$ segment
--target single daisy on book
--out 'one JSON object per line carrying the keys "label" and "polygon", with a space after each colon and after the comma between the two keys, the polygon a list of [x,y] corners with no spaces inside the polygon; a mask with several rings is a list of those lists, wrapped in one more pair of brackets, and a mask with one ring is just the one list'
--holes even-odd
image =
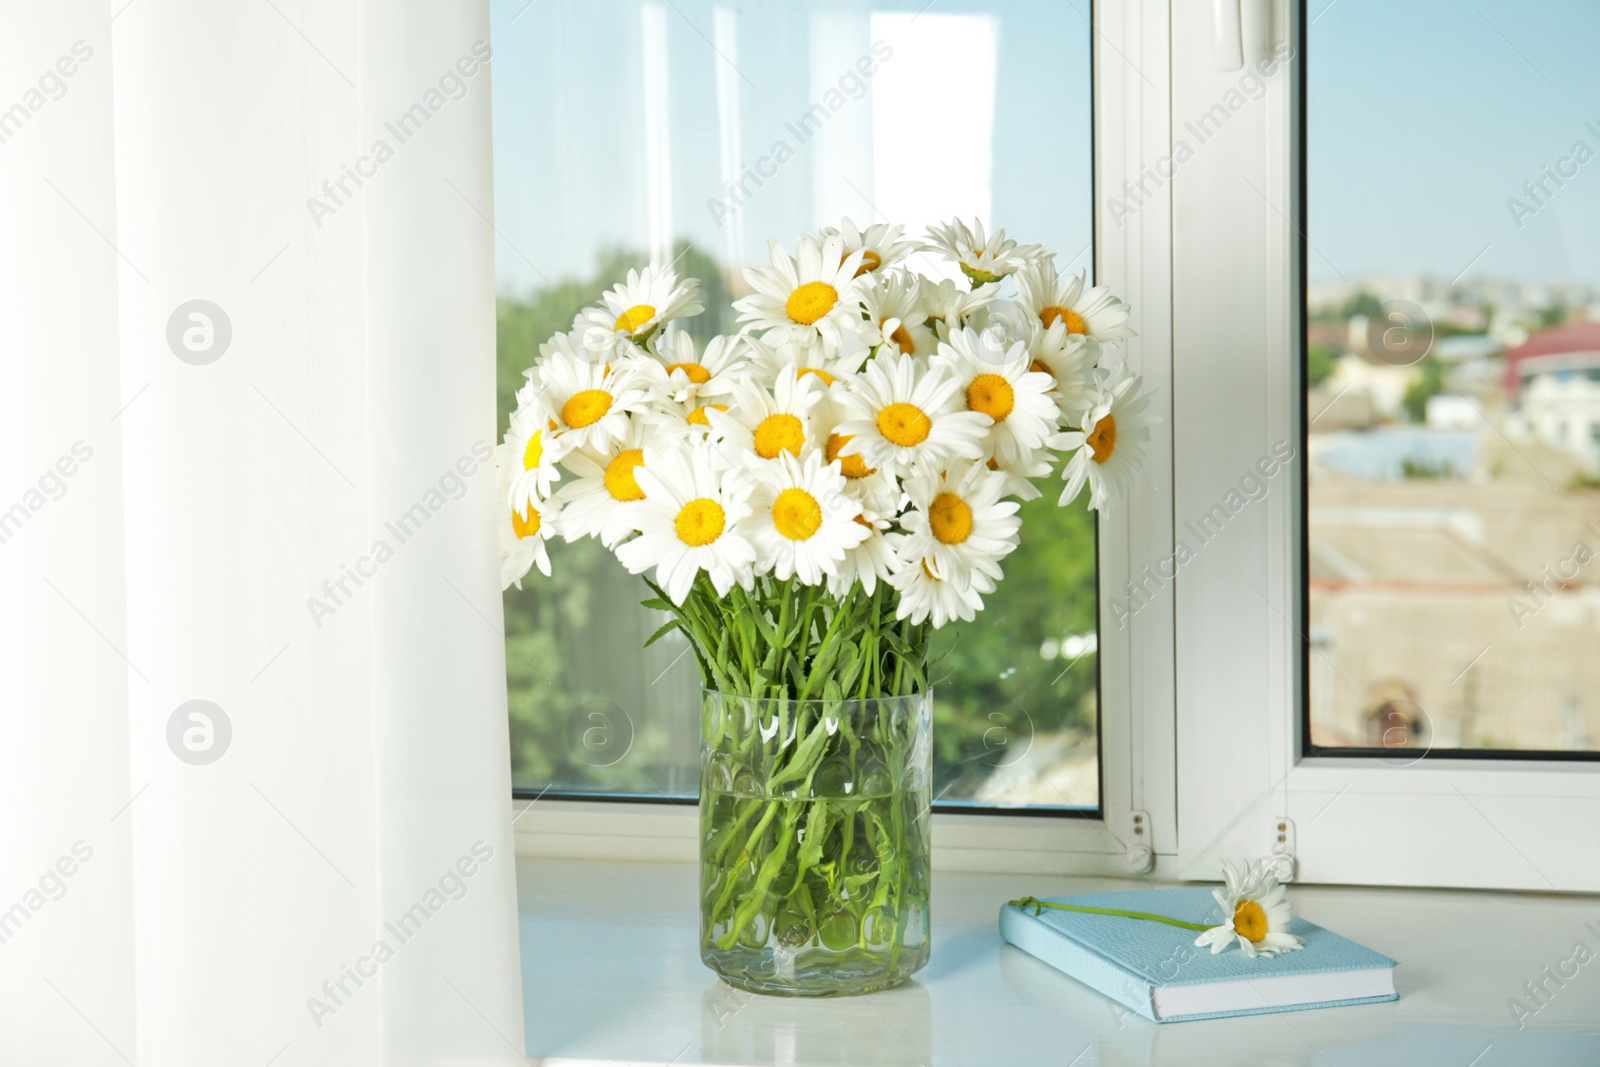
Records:
{"label": "single daisy on book", "polygon": [[1048,899],[1025,897],[1007,902],[1000,912],[1000,933],[1005,940],[1151,1020],[1167,1022],[1395,1000],[1394,961],[1294,915],[1285,888],[1265,861],[1242,865],[1223,864],[1225,885],[1209,892],[1203,887],[1157,889]]}

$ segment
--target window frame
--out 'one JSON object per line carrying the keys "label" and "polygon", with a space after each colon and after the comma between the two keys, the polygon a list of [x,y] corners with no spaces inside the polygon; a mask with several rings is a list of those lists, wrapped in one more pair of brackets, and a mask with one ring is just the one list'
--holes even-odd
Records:
{"label": "window frame", "polygon": [[[1111,593],[1136,578],[1136,561],[1170,556],[1173,543],[1171,221],[1167,200],[1158,198],[1127,219],[1112,215],[1102,190],[1121,189],[1170,144],[1169,67],[1169,10],[1164,0],[1093,0],[1090,19],[1096,277],[1130,302],[1138,335],[1127,343],[1126,355],[1155,393],[1153,407],[1158,414],[1141,479],[1126,502],[1100,518],[1098,538],[1101,810],[1096,818],[1065,809],[1009,814],[992,810],[935,812],[933,863],[936,869],[1120,875],[1148,871],[1171,878],[1178,853],[1178,831],[1172,589],[1161,590],[1121,629],[1110,613]],[[699,831],[693,802],[559,797],[540,793],[513,800],[518,856],[693,862]]]}
{"label": "window frame", "polygon": [[[1308,241],[1304,226],[1304,69],[1307,23],[1304,0],[1273,0],[1245,11],[1267,14],[1276,39],[1296,42],[1290,77],[1273,80],[1249,118],[1235,118],[1173,178],[1174,252],[1175,439],[1177,516],[1196,514],[1215,498],[1228,477],[1278,441],[1294,441],[1301,461],[1293,477],[1227,528],[1233,544],[1206,550],[1177,579],[1178,772],[1181,795],[1179,873],[1184,878],[1216,878],[1220,859],[1282,851],[1299,881],[1553,891],[1600,891],[1600,764],[1530,755],[1487,760],[1436,755],[1416,760],[1308,754],[1305,708],[1304,453],[1303,380],[1305,269]],[[1236,74],[1218,73],[1209,49],[1173,52],[1174,120],[1208,107]],[[1174,5],[1172,39],[1210,41],[1210,14],[1204,5]],[[1227,219],[1227,240],[1215,240],[1218,217]]]}

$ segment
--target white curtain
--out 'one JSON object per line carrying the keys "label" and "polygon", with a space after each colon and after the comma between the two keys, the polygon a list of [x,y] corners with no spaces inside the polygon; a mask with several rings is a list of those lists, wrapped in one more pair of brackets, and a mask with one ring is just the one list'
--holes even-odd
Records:
{"label": "white curtain", "polygon": [[0,734],[0,1062],[9,1065],[421,1064],[521,1062],[522,1032],[504,677],[489,448],[494,442],[494,327],[486,4],[421,0],[54,0],[0,6]]}

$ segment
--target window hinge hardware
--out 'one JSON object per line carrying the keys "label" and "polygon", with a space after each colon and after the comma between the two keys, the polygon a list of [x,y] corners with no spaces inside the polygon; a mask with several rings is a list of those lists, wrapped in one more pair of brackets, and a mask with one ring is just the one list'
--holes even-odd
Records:
{"label": "window hinge hardware", "polygon": [[1272,846],[1270,850],[1269,864],[1280,882],[1287,883],[1294,881],[1297,871],[1297,854],[1294,822],[1287,817],[1279,815],[1272,824]]}
{"label": "window hinge hardware", "polygon": [[1154,853],[1149,814],[1141,810],[1132,810],[1126,817],[1125,832],[1123,836],[1125,844],[1125,858],[1134,872],[1143,874],[1151,871],[1154,866]]}

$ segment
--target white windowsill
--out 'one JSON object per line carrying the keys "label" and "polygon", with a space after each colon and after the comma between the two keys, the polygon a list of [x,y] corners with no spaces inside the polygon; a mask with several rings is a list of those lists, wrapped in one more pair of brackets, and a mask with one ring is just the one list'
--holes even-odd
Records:
{"label": "white windowsill", "polygon": [[[1600,897],[1305,886],[1290,889],[1299,913],[1401,961],[1395,979],[1402,998],[1393,1003],[1159,1026],[1111,1007],[1104,998],[999,940],[994,924],[1000,903],[1017,895],[1047,896],[1145,886],[1139,880],[936,872],[932,960],[904,987],[860,998],[797,1000],[750,996],[720,984],[697,957],[696,869],[690,864],[526,859],[519,860],[519,903],[527,1050],[539,1067],[642,1064],[873,1064],[1075,1065],[1168,1063],[1441,1064],[1480,1067],[1600,1063],[1600,910]],[[1519,1032],[1507,1003],[1544,969],[1570,956],[1581,939],[1596,953]]]}
{"label": "white windowsill", "polygon": [[[933,863],[935,871],[976,871],[1119,876],[1130,872],[1123,843],[1104,820],[1066,813],[1045,816],[940,812],[935,814]],[[681,805],[589,801],[564,798],[558,801],[516,801],[514,822],[518,859],[559,859],[595,862],[626,860],[687,864],[695,862],[698,836],[696,807]],[[1165,873],[1176,857],[1171,852],[1157,852],[1155,872]],[[1173,828],[1151,825],[1157,842]]]}

